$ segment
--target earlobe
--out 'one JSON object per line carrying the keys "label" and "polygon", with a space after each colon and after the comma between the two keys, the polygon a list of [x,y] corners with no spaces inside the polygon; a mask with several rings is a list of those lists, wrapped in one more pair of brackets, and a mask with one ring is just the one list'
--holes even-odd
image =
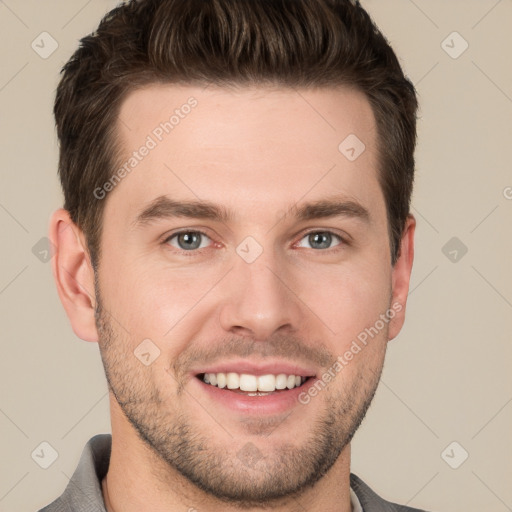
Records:
{"label": "earlobe", "polygon": [[84,234],[72,221],[67,210],[59,209],[53,213],[50,221],[49,232],[49,238],[56,248],[52,260],[52,269],[59,296],[76,335],[86,341],[98,341],[98,337],[95,320],[95,304],[94,273],[86,247]]}
{"label": "earlobe", "polygon": [[388,336],[390,341],[398,335],[404,323],[407,298],[409,291],[410,279],[414,257],[414,236],[416,224],[414,216],[410,214],[407,219],[402,236],[399,256],[392,270],[392,289],[391,308],[398,312],[390,322]]}

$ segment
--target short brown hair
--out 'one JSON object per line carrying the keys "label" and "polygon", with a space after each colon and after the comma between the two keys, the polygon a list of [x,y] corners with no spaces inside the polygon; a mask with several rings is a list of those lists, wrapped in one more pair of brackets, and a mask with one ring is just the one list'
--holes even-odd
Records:
{"label": "short brown hair", "polygon": [[264,84],[282,85],[297,88],[343,86],[353,87],[365,94],[371,104],[377,124],[379,160],[379,180],[386,203],[392,260],[393,265],[399,254],[401,236],[409,210],[413,183],[417,101],[414,86],[404,75],[395,53],[359,2],[354,0],[131,0],[120,5],[105,16],[94,33],[81,39],[79,47],[63,68],[57,91],[54,110],[60,146],[59,173],[65,197],[64,208],[68,210],[73,221],[84,233],[94,269],[99,263],[103,202],[92,194],[94,190],[109,180],[122,156],[116,137],[117,119],[121,104],[128,93],[149,83],[215,84],[221,86]]}

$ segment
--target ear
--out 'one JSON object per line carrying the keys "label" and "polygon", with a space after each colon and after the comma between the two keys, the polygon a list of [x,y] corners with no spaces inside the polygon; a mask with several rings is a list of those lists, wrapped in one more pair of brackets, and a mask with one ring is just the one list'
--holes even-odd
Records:
{"label": "ear", "polygon": [[392,291],[391,308],[396,314],[390,322],[388,336],[389,340],[394,339],[399,333],[405,321],[405,315],[406,305],[414,256],[414,236],[416,224],[415,218],[410,214],[406,221],[400,245],[400,251],[399,256],[392,270]]}
{"label": "ear", "polygon": [[55,248],[52,260],[52,269],[59,296],[76,335],[83,340],[97,342],[98,338],[94,314],[96,305],[94,283],[94,273],[86,247],[85,238],[82,231],[72,221],[67,210],[59,209],[52,214],[49,229],[49,237]]}

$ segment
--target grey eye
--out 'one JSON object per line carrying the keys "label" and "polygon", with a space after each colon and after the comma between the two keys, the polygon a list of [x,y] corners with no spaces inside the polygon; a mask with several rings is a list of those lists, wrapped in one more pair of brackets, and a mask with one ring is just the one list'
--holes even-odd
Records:
{"label": "grey eye", "polygon": [[189,251],[199,249],[208,246],[209,237],[208,237],[203,233],[196,231],[184,231],[173,235],[168,239],[168,243],[172,246],[182,250]]}
{"label": "grey eye", "polygon": [[[304,237],[299,245],[301,247],[306,247],[314,249],[329,249],[334,239],[338,239],[338,245],[342,242],[341,237],[335,234],[328,231],[320,231],[314,232],[308,234]],[[309,245],[302,245],[305,239]]]}

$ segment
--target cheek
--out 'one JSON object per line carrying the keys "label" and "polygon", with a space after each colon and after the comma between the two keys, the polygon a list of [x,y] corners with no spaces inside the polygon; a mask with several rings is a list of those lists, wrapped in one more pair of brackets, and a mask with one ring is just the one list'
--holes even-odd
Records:
{"label": "cheek", "polygon": [[331,334],[336,340],[338,353],[366,328],[374,324],[389,307],[390,287],[390,273],[386,271],[381,262],[377,264],[364,264],[316,269],[318,271],[301,276],[302,283],[300,287],[303,291],[300,295],[304,302],[318,317],[325,330],[326,335]]}
{"label": "cheek", "polygon": [[[171,338],[176,351],[180,351],[179,341],[185,334],[184,329],[187,329],[187,336],[191,336],[191,320],[196,317],[201,309],[198,305],[206,303],[205,298],[223,275],[222,269],[217,266],[187,268],[183,266],[176,268],[166,264],[128,259],[112,267],[112,271],[105,274],[102,284],[102,295],[107,297],[106,304],[118,323],[128,331],[133,342],[149,338],[160,347],[168,346]],[[201,321],[192,323],[200,327]]]}

